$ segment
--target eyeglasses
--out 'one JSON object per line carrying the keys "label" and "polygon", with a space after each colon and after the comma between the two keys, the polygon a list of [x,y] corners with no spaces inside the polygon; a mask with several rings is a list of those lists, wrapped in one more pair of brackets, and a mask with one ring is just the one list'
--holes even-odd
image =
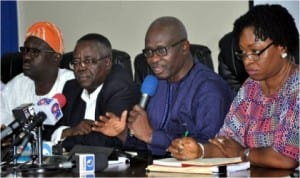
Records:
{"label": "eyeglasses", "polygon": [[185,39],[183,39],[169,46],[160,46],[155,49],[146,48],[142,50],[143,53],[146,58],[150,58],[154,56],[154,52],[157,55],[163,57],[161,56],[166,56],[168,54],[168,50],[171,48],[176,46],[185,41],[187,40]]}
{"label": "eyeglasses", "polygon": [[258,50],[252,53],[244,53],[240,51],[236,51],[235,54],[238,60],[242,61],[246,59],[247,58],[248,58],[254,61],[258,61],[259,60],[259,56],[264,52],[271,46],[273,45],[273,42],[271,43],[261,50],[260,51]]}
{"label": "eyeglasses", "polygon": [[74,70],[74,69],[79,67],[80,65],[84,67],[88,66],[87,67],[94,65],[95,65],[100,61],[104,59],[109,57],[110,56],[105,56],[97,59],[95,58],[85,58],[85,59],[81,61],[82,60],[76,60],[76,59],[72,61],[71,61],[69,65],[70,69]]}
{"label": "eyeglasses", "polygon": [[41,52],[50,53],[56,53],[55,51],[49,50],[44,50],[36,48],[24,47],[20,47],[20,51],[22,54],[23,55],[27,54],[29,52],[30,55],[34,58],[38,57]]}

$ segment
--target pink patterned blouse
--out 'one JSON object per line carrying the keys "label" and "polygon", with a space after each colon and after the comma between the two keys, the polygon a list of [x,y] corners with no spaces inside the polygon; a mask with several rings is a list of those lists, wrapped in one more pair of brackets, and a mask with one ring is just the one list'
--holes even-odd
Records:
{"label": "pink patterned blouse", "polygon": [[261,87],[258,82],[248,78],[243,85],[236,96],[226,117],[223,126],[217,135],[222,136],[226,135],[230,136],[238,142],[244,147],[252,148],[265,147],[271,146],[274,150],[297,161],[299,160],[299,128],[300,106],[300,92],[299,67],[283,85],[279,92],[271,96],[267,97],[263,94]]}

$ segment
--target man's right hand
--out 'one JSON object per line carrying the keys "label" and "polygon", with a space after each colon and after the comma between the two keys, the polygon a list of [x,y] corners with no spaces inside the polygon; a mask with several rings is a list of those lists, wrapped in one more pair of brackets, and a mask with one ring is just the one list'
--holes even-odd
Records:
{"label": "man's right hand", "polygon": [[120,118],[114,114],[109,112],[107,112],[105,116],[101,116],[99,117],[99,121],[95,121],[95,124],[93,128],[92,127],[93,131],[100,132],[108,136],[117,136],[121,134],[125,131],[126,125],[127,115],[128,111],[126,110],[125,109],[122,113]]}
{"label": "man's right hand", "polygon": [[194,138],[190,137],[184,137],[182,138],[178,138],[173,140],[171,144],[168,148],[168,150],[171,154],[174,157],[180,160],[187,160],[199,158],[202,154],[202,151],[199,146],[197,142]]}
{"label": "man's right hand", "polygon": [[65,129],[62,134],[62,138],[70,137],[71,136],[81,135],[90,134],[88,133],[92,132],[92,128],[94,125],[94,121],[86,119],[85,119],[81,121],[77,126]]}

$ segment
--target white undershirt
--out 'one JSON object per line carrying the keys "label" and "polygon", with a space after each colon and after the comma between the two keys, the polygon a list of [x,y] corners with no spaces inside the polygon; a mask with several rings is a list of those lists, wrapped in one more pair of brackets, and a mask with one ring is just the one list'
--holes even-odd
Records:
{"label": "white undershirt", "polygon": [[100,92],[102,88],[103,84],[101,84],[95,91],[90,94],[88,92],[86,89],[84,89],[81,95],[81,98],[85,101],[86,105],[86,108],[84,118],[87,119],[91,120],[95,120],[95,115],[96,103],[97,97]]}
{"label": "white undershirt", "polygon": [[[82,100],[85,101],[86,105],[85,113],[84,118],[87,119],[95,121],[96,118],[95,117],[96,103],[98,95],[100,92],[103,86],[103,84],[101,84],[95,91],[90,94],[88,92],[86,89],[83,89],[81,96]],[[60,126],[59,128],[55,130],[51,137],[51,141],[55,143],[55,144],[64,139],[61,139],[62,133],[64,129],[71,128],[68,126]]]}

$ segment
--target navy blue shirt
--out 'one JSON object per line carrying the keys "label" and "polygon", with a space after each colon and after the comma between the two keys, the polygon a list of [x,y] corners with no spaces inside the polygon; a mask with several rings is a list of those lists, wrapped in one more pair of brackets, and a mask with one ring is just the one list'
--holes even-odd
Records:
{"label": "navy blue shirt", "polygon": [[[201,63],[195,63],[193,67],[185,77],[179,81],[170,83],[165,80],[159,80],[158,88],[154,96],[151,97],[147,106],[147,111],[149,118],[149,120],[153,128],[152,143],[147,145],[148,149],[152,152],[153,155],[165,155],[167,147],[168,147],[173,139],[184,136],[185,131],[188,131],[190,136],[194,138],[199,142],[204,143],[208,142],[208,138],[213,138],[219,130],[223,124],[225,116],[228,111],[234,95],[232,90],[226,82],[216,73]],[[133,143],[133,138],[129,138],[129,142]],[[139,147],[137,143],[135,143],[135,148]]]}

